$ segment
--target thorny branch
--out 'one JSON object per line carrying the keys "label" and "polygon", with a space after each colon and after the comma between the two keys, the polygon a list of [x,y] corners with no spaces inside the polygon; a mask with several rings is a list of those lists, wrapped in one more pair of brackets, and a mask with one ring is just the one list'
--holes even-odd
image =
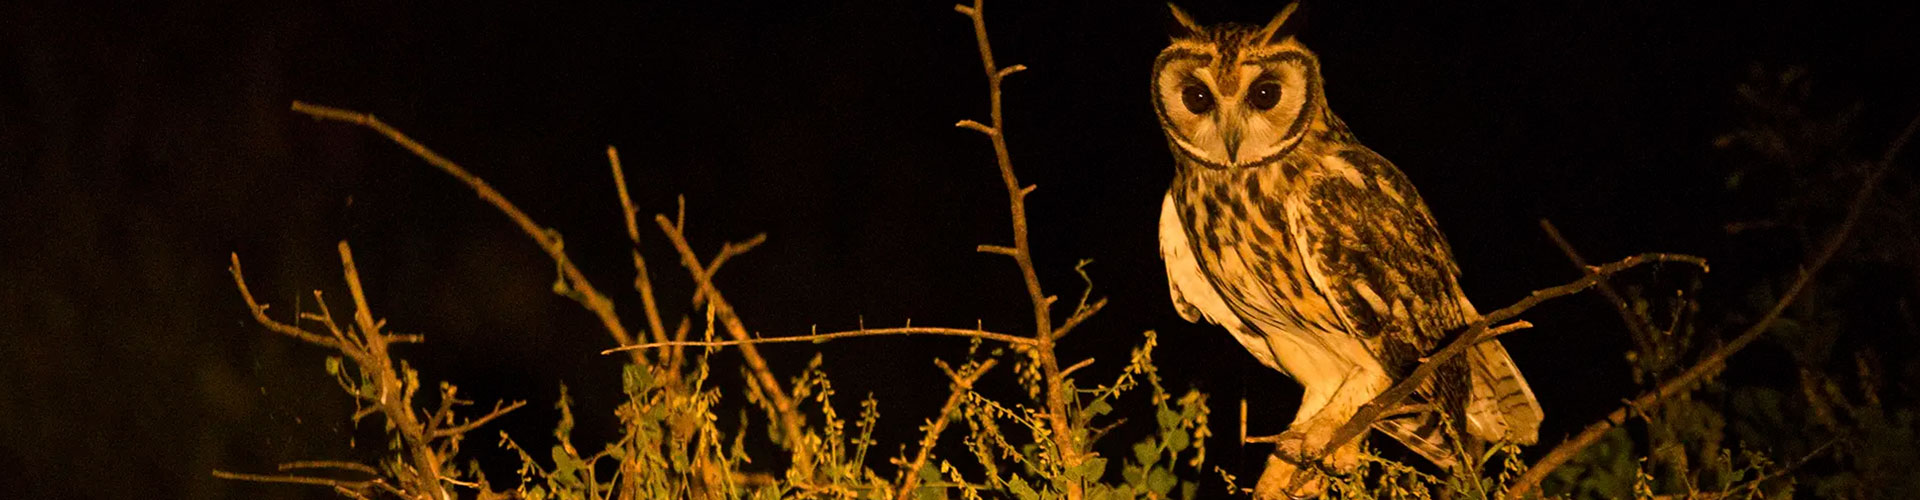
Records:
{"label": "thorny branch", "polygon": [[898,500],[907,500],[919,485],[918,471],[924,467],[930,456],[933,447],[949,422],[948,416],[953,414],[968,393],[972,391],[973,384],[990,369],[994,367],[998,361],[993,359],[986,359],[969,369],[964,366],[960,372],[953,371],[943,361],[935,360],[952,381],[950,394],[936,417],[930,420],[914,459],[899,471],[899,485],[894,496]]}
{"label": "thorny branch", "polygon": [[1499,334],[1523,328],[1523,322],[1495,327],[1491,325],[1509,320],[1544,301],[1575,294],[1604,281],[1608,276],[1641,265],[1658,262],[1684,262],[1708,269],[1704,259],[1688,255],[1656,253],[1648,253],[1633,256],[1592,269],[1586,276],[1567,284],[1535,291],[1513,304],[1485,315],[1470,325],[1459,336],[1439,350],[1430,354],[1406,377],[1362,406],[1359,411],[1337,430],[1333,438],[1318,456],[1325,456],[1362,433],[1389,411],[1399,407],[1401,402],[1412,394],[1448,360],[1480,342],[1490,339]]}
{"label": "thorny branch", "polygon": [[[385,320],[374,320],[349,245],[343,240],[338,245],[344,276],[355,304],[354,321],[343,329],[320,299],[320,314],[297,313],[296,317],[316,320],[328,328],[328,335],[322,335],[273,319],[266,314],[268,307],[255,299],[246,283],[237,254],[230,255],[231,272],[237,288],[255,320],[270,330],[337,351],[353,362],[373,386],[373,393],[354,395],[371,406],[361,414],[377,411],[386,417],[402,440],[412,466],[396,477],[414,497],[442,498],[446,496],[440,483],[448,479],[446,450],[470,431],[524,405],[524,400],[496,406],[493,411],[465,423],[448,427],[454,420],[451,409],[457,402],[451,389],[443,390],[440,408],[423,423],[413,407],[413,396],[419,382],[411,370],[394,368],[389,348],[391,344],[401,341],[418,342],[418,336],[384,333]],[[230,479],[327,485],[346,495],[365,498],[369,486],[378,485],[392,488],[377,480],[351,481],[291,475],[269,476],[214,471],[214,476]],[[298,468],[339,468],[365,472],[373,469],[332,461],[308,461],[283,464],[282,471]]]}
{"label": "thorny branch", "polygon": [[873,336],[924,335],[952,336],[983,339],[1004,342],[1018,347],[1035,345],[1038,341],[1031,338],[975,329],[966,329],[943,327],[898,327],[863,329],[828,333],[778,337],[753,338],[715,341],[678,341],[656,342],[626,346],[604,350],[601,354],[609,354],[622,351],[668,347],[717,347],[800,342],[820,342],[843,338]]}
{"label": "thorny branch", "polygon": [[1607,431],[1626,422],[1631,413],[1649,411],[1673,396],[1692,390],[1695,383],[1719,372],[1729,358],[1765,333],[1770,327],[1800,295],[1815,276],[1844,246],[1865,210],[1880,180],[1891,168],[1893,161],[1920,127],[1920,116],[1916,116],[1886,149],[1877,163],[1862,182],[1851,202],[1845,217],[1820,250],[1801,270],[1798,276],[1781,297],[1760,319],[1728,343],[1655,389],[1639,396],[1585,428],[1582,432],[1557,446],[1513,483],[1507,492],[1510,498],[1523,498],[1532,493],[1548,474],[1600,439]]}
{"label": "thorny branch", "polygon": [[[618,345],[631,345],[634,340],[615,312],[613,302],[595,288],[565,253],[562,239],[557,231],[538,225],[526,214],[483,180],[452,161],[438,154],[370,114],[296,101],[292,105],[293,111],[309,115],[316,119],[338,121],[366,127],[386,137],[432,165],[467,184],[483,200],[494,206],[508,217],[555,261],[565,280],[569,297],[579,302],[597,316]],[[641,354],[635,353],[632,357],[634,363],[644,368],[651,367],[650,362]]]}
{"label": "thorny branch", "polygon": [[[1050,306],[1057,298],[1044,293],[1032,260],[1024,198],[1036,188],[1031,185],[1022,186],[1014,172],[1005,138],[1002,105],[1002,84],[1005,76],[1027,69],[1022,65],[999,67],[994,60],[985,23],[982,0],[974,0],[972,5],[956,5],[953,9],[969,18],[973,26],[979,55],[987,78],[990,107],[990,125],[964,119],[955,125],[977,131],[990,138],[1009,201],[1014,243],[1012,247],[982,246],[981,250],[1010,256],[1019,268],[1032,306],[1035,324],[1033,356],[1041,368],[1045,385],[1046,419],[1052,432],[1051,437],[1065,467],[1070,469],[1079,465],[1083,460],[1069,416],[1066,384],[1054,351],[1054,343],[1063,332],[1055,333]],[[1083,487],[1077,482],[1068,486],[1067,498],[1078,500],[1084,495]],[[1068,325],[1078,324],[1078,320],[1070,319]]]}
{"label": "thorny branch", "polygon": [[[771,402],[784,435],[779,441],[792,452],[794,464],[811,464],[810,452],[800,440],[805,421],[792,397],[788,394],[763,357],[752,344],[740,344],[740,352],[754,378],[748,381],[759,388],[759,392]],[[704,300],[714,318],[719,320],[728,334],[737,341],[749,340],[753,337],[736,312],[712,282],[711,266],[702,264],[699,257],[686,240],[681,227],[661,213],[654,219],[679,254],[681,263],[696,280],[696,301]],[[764,235],[757,235],[753,241],[764,241]],[[723,259],[715,258],[714,264],[722,263]],[[728,248],[742,247],[729,243]],[[723,256],[729,252],[723,250]]]}

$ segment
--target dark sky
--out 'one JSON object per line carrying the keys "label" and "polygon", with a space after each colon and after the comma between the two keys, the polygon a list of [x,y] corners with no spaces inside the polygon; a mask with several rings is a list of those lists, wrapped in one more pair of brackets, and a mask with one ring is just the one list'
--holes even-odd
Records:
{"label": "dark sky", "polygon": [[[331,496],[325,490],[215,482],[208,470],[266,471],[281,460],[372,457],[382,445],[371,422],[348,449],[350,404],[321,371],[323,353],[251,323],[225,271],[228,252],[239,252],[256,292],[284,315],[313,287],[344,297],[333,243],[352,241],[377,314],[430,342],[402,353],[430,379],[452,380],[474,397],[530,400],[504,427],[536,444],[558,416],[550,406],[563,382],[581,402],[581,443],[609,439],[621,360],[596,354],[612,342],[577,305],[548,292],[554,268],[530,241],[462,186],[364,129],[300,118],[286,109],[295,99],[371,112],[487,179],[537,219],[565,234],[568,251],[630,313],[638,304],[603,148],[620,147],[642,215],[670,211],[685,193],[692,239],[704,253],[764,230],[769,242],[725,268],[719,282],[754,330],[770,336],[867,325],[972,325],[1018,333],[1031,324],[1013,266],[973,246],[1008,241],[1005,201],[986,140],[951,123],[986,116],[984,85],[968,24],[944,2],[787,2],[748,6],[340,2],[157,2],[136,6],[14,1],[0,7],[0,362],[0,490],[33,498]],[[1310,6],[1303,38],[1321,57],[1329,103],[1366,144],[1395,162],[1418,185],[1452,242],[1469,293],[1485,311],[1576,275],[1533,225],[1550,217],[1594,260],[1647,250],[1702,253],[1731,279],[1773,271],[1718,230],[1734,213],[1711,140],[1738,120],[1734,89],[1754,68],[1808,67],[1821,91],[1863,103],[1863,129],[1885,131],[1915,112],[1916,9],[1847,2],[1508,2],[1392,7],[1326,2]],[[1169,307],[1153,227],[1172,166],[1147,98],[1148,66],[1166,40],[1161,2],[990,3],[988,21],[1000,61],[1031,68],[1007,83],[1008,136],[1022,180],[1040,185],[1030,202],[1038,264],[1050,293],[1078,297],[1074,261],[1088,257],[1097,292],[1113,304],[1064,344],[1068,357],[1096,357],[1092,378],[1115,374],[1144,329],[1162,331],[1161,364],[1172,387],[1198,386],[1215,394],[1217,433],[1232,435],[1232,406],[1244,393],[1255,405],[1254,430],[1276,431],[1291,412],[1297,388],[1252,360],[1216,328],[1182,323]],[[1540,327],[1506,341],[1546,407],[1549,443],[1630,396],[1616,316],[1586,296],[1543,307],[1528,317]],[[866,339],[766,349],[787,374],[821,352],[848,414],[869,391],[881,400],[883,449],[911,438],[941,380],[930,358],[959,359],[966,343],[941,339]],[[642,233],[672,319],[683,313],[688,282],[657,233]],[[1185,7],[1202,22],[1264,22],[1281,4],[1194,3]],[[1248,455],[1220,441],[1219,463],[1236,469]],[[738,389],[731,355],[721,355],[720,381]]]}

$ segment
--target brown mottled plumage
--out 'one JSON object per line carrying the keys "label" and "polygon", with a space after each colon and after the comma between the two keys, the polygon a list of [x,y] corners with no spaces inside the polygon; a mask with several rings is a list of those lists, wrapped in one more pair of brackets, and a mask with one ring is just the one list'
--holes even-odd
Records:
{"label": "brown mottled plumage", "polygon": [[[1153,99],[1176,163],[1175,178],[1163,202],[1160,239],[1174,304],[1185,319],[1221,324],[1260,361],[1299,380],[1307,392],[1282,448],[1317,450],[1356,409],[1406,374],[1444,338],[1480,316],[1461,291],[1450,248],[1416,190],[1395,166],[1360,143],[1326,105],[1316,56],[1282,29],[1286,12],[1265,26],[1222,25],[1201,28],[1175,8],[1182,29],[1154,63]],[[1466,435],[1489,441],[1534,442],[1542,415],[1536,399],[1499,341],[1488,341],[1448,365],[1417,395],[1462,424]],[[1427,412],[1381,422],[1375,426],[1439,465],[1450,466],[1457,461],[1436,412]],[[1349,466],[1357,441],[1328,460],[1337,467]]]}

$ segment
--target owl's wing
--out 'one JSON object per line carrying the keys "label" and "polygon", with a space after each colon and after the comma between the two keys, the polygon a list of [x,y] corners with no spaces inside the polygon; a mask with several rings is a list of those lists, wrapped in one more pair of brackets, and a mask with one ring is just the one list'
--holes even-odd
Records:
{"label": "owl's wing", "polygon": [[1166,267],[1171,299],[1180,316],[1187,321],[1197,323],[1203,319],[1202,311],[1182,293],[1182,287],[1193,288],[1205,286],[1209,295],[1214,295],[1211,284],[1207,282],[1194,256],[1183,224],[1179,217],[1171,193],[1163,199],[1163,207],[1159,223],[1159,239],[1161,256]]}
{"label": "owl's wing", "polygon": [[1300,225],[1303,254],[1314,284],[1355,334],[1378,339],[1383,352],[1374,352],[1391,373],[1404,369],[1451,330],[1473,319],[1475,314],[1457,284],[1458,269],[1448,245],[1423,201],[1401,172],[1375,152],[1356,146],[1324,160],[1322,174],[1308,183],[1305,199],[1310,206],[1301,216],[1309,222]]}

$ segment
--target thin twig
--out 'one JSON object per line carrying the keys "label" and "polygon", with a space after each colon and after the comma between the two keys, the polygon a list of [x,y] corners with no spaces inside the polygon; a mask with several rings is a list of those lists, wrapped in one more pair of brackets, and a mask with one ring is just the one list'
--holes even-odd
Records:
{"label": "thin twig", "polygon": [[621,161],[616,148],[610,145],[607,149],[607,154],[621,204],[624,224],[632,246],[631,255],[636,274],[633,286],[642,297],[642,304],[648,325],[655,341],[667,341],[667,335],[659,313],[646,262],[639,249],[639,234],[637,222],[637,211],[630,196]]}
{"label": "thin twig", "polygon": [[369,466],[355,462],[324,460],[312,460],[310,461],[298,461],[282,463],[277,467],[281,471],[285,471],[305,469],[332,469],[349,470],[377,476],[379,471]]}
{"label": "thin twig", "polygon": [[623,351],[669,347],[719,347],[764,344],[801,342],[821,342],[844,338],[872,336],[911,335],[929,335],[977,338],[1002,342],[1019,346],[1031,346],[1038,343],[1035,339],[982,330],[939,327],[899,327],[866,329],[817,334],[708,341],[674,341],[645,343],[603,350],[600,354],[610,354]]}
{"label": "thin twig", "polygon": [[370,485],[370,481],[364,480],[347,480],[310,476],[288,475],[273,475],[229,472],[220,470],[214,470],[210,472],[214,477],[222,479],[271,483],[288,483],[330,486],[347,489],[353,491],[359,491]]}
{"label": "thin twig", "polygon": [[527,403],[523,401],[515,401],[502,407],[496,402],[496,409],[487,414],[473,419],[463,424],[452,427],[433,430],[430,436],[434,438],[461,435],[471,431],[507,413],[522,407]]}
{"label": "thin twig", "polygon": [[1675,395],[1691,391],[1695,383],[1721,370],[1728,358],[1764,334],[1806,288],[1818,272],[1823,269],[1846,243],[1869,203],[1880,179],[1889,171],[1894,160],[1920,126],[1920,116],[1916,116],[1884,152],[1879,162],[1862,182],[1850,203],[1845,217],[1820,250],[1802,269],[1795,280],[1776,303],[1756,322],[1731,341],[1673,378],[1588,426],[1579,434],[1561,443],[1515,481],[1509,490],[1509,498],[1523,498],[1534,491],[1548,474],[1600,439],[1607,431],[1626,422],[1631,411],[1648,411]]}
{"label": "thin twig", "polygon": [[[805,421],[793,400],[785,390],[765,360],[752,343],[741,343],[739,350],[754,378],[749,381],[758,386],[771,403],[784,435],[779,441],[793,453],[795,464],[811,464],[809,450],[800,440]],[[686,240],[681,228],[664,215],[656,215],[655,221],[678,253],[682,264],[696,281],[696,295],[704,298],[714,317],[720,320],[728,334],[736,341],[746,341],[753,338],[735,311],[711,280],[712,275]]]}
{"label": "thin twig", "polygon": [[[1659,337],[1645,315],[1637,312],[1627,303],[1624,297],[1607,281],[1603,280],[1595,286],[1602,295],[1613,307],[1634,336],[1637,342],[1649,342]],[[1548,219],[1542,218],[1538,222],[1541,228],[1562,252],[1576,269],[1582,272],[1589,272],[1591,268],[1585,260],[1572,245]]]}
{"label": "thin twig", "polygon": [[949,422],[949,418],[972,389],[973,384],[987,371],[995,366],[998,361],[994,359],[983,360],[971,370],[963,373],[955,373],[942,362],[936,360],[952,381],[949,398],[945,402],[936,418],[930,420],[915,457],[900,473],[899,484],[894,497],[898,500],[905,500],[910,497],[917,487],[920,479],[918,471],[925,466],[933,447]]}
{"label": "thin twig", "polygon": [[[571,293],[567,295],[579,302],[598,317],[618,345],[633,344],[633,339],[614,311],[614,304],[596,289],[565,253],[562,241],[557,232],[539,225],[486,182],[452,161],[438,154],[396,129],[366,113],[296,101],[292,105],[292,110],[318,119],[338,121],[366,127],[386,137],[428,163],[467,184],[483,200],[497,208],[540,246],[558,266]],[[642,357],[635,357],[635,363],[647,368],[650,364]]]}

